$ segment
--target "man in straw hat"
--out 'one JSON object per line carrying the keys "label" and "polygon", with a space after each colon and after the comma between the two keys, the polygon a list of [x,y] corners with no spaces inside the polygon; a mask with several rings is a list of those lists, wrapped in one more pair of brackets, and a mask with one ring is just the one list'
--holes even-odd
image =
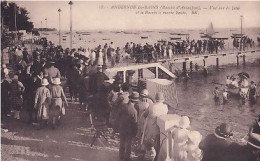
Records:
{"label": "man in straw hat", "polygon": [[40,128],[44,125],[42,124],[47,124],[47,120],[49,119],[49,113],[50,97],[51,97],[49,89],[45,86],[49,85],[49,83],[47,79],[45,78],[43,78],[41,84],[42,86],[37,89],[35,97],[34,106],[34,107],[37,111],[37,118],[40,124]]}
{"label": "man in straw hat", "polygon": [[64,108],[62,99],[64,99],[65,102],[68,107],[68,103],[62,87],[63,86],[60,86],[61,83],[60,78],[54,78],[52,84],[53,82],[53,86],[50,89],[51,98],[51,102],[50,113],[52,118],[53,128],[56,128],[57,126],[57,121],[59,121],[61,114],[62,108]]}
{"label": "man in straw hat", "polygon": [[233,145],[233,143],[230,138],[233,136],[232,130],[231,126],[225,123],[222,123],[221,125],[216,128],[213,134],[209,134],[204,140],[203,139],[199,145],[199,147],[203,152],[203,157],[202,161],[221,161],[225,160],[230,157],[231,153],[231,148]]}
{"label": "man in straw hat", "polygon": [[145,117],[144,116],[148,108],[153,105],[153,101],[149,98],[148,99],[149,93],[147,89],[143,89],[140,94],[140,101],[137,103],[136,107],[138,115],[138,132],[137,136],[140,137],[141,137],[143,131],[143,127],[145,119]]}
{"label": "man in straw hat", "polygon": [[60,78],[61,77],[59,69],[54,66],[55,62],[52,60],[49,61],[50,67],[46,69],[44,74],[48,76],[50,82],[53,78],[57,77]]}
{"label": "man in straw hat", "polygon": [[122,109],[121,111],[119,120],[120,120],[119,130],[120,134],[120,143],[119,154],[120,160],[129,161],[130,161],[131,149],[132,141],[135,136],[136,136],[137,132],[137,112],[134,106],[139,100],[139,93],[135,92],[133,92],[129,97],[130,101],[127,103],[123,103],[122,105]]}
{"label": "man in straw hat", "polygon": [[[157,117],[164,115],[168,113],[168,106],[162,102],[166,101],[165,100],[164,95],[162,92],[157,92],[155,98],[155,103],[147,108],[148,115],[144,123],[143,134],[141,142],[141,145],[144,141],[144,145],[146,145],[150,143],[153,143],[153,145],[156,151],[156,155],[155,160],[157,160],[159,154],[160,144],[160,130],[157,124]],[[145,114],[144,115],[145,117]]]}

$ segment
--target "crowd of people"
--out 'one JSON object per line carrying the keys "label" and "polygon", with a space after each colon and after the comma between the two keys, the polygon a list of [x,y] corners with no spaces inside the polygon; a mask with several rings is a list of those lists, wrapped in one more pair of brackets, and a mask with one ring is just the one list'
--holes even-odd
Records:
{"label": "crowd of people", "polygon": [[[71,102],[75,101],[79,101],[81,108],[86,108],[87,112],[98,118],[105,119],[106,125],[113,128],[113,133],[120,133],[120,139],[119,156],[121,160],[129,161],[131,157],[131,147],[134,141],[146,147],[147,154],[143,157],[152,160],[156,160],[160,151],[160,130],[156,122],[158,117],[168,113],[168,107],[164,102],[165,98],[162,92],[157,93],[154,100],[149,97],[149,92],[146,88],[138,91],[133,90],[132,77],[133,72],[129,71],[126,83],[122,82],[122,76],[118,74],[114,76],[114,82],[111,84],[105,81],[109,79],[104,70],[110,61],[112,66],[124,59],[133,58],[137,61],[139,57],[135,55],[141,51],[150,52],[158,51],[160,57],[169,56],[177,52],[183,53],[183,51],[176,50],[175,45],[169,43],[155,44],[154,47],[148,44],[143,46],[132,43],[127,43],[124,49],[126,54],[120,55],[120,49],[114,47],[113,42],[109,45],[106,44],[103,49],[100,45],[95,49],[90,51],[82,49],[64,49],[60,46],[55,46],[52,42],[48,42],[47,46],[42,49],[36,48],[30,55],[26,48],[19,46],[11,49],[11,72],[3,63],[1,69],[1,76],[2,80],[1,85],[2,102],[1,106],[2,112],[2,117],[11,116],[16,119],[20,119],[20,112],[22,108],[26,108],[29,115],[28,123],[37,125],[41,129],[45,126],[51,124],[54,129],[57,128],[68,104],[65,88],[68,87]],[[201,144],[201,149],[207,152],[209,145]],[[222,136],[225,138],[230,136],[229,134]],[[227,93],[224,96],[225,90],[222,97],[227,97]],[[218,135],[223,135],[220,130]],[[251,134],[255,131],[251,129]],[[209,157],[206,154],[204,158]],[[184,44],[190,42],[183,42]]]}
{"label": "crowd of people", "polygon": [[255,43],[253,39],[247,36],[243,36],[241,39],[234,37],[233,42],[233,47],[238,48],[240,47],[240,44],[242,44],[241,47],[242,50],[244,51],[248,49],[251,49],[255,47]]}
{"label": "crowd of people", "polygon": [[[63,50],[60,46],[55,46],[51,42],[45,49],[37,49],[31,54],[28,53],[27,49],[20,46],[13,48],[11,63],[11,70],[9,70],[5,64],[2,64],[1,71],[2,84],[1,82],[2,102],[1,108],[2,110],[2,117],[11,117],[20,120],[20,110],[25,107],[29,115],[28,123],[37,125],[39,130],[50,124],[54,129],[58,127],[61,117],[65,114],[65,110],[68,105],[68,101],[64,89],[68,86],[71,101],[79,101],[82,108],[87,108],[87,111],[96,117],[105,119],[107,125],[113,127],[115,133],[120,132],[120,158],[126,160],[130,159],[132,140],[138,135],[141,139],[144,134],[144,120],[149,117],[150,122],[154,122],[157,116],[168,113],[167,105],[163,104],[164,98],[163,93],[158,93],[155,99],[155,102],[148,98],[149,92],[145,89],[140,93],[133,91],[131,83],[133,72],[129,72],[127,81],[123,84],[121,75],[116,75],[112,84],[105,82],[109,79],[103,71],[105,66],[100,64],[98,53],[95,54],[96,59],[80,54],[82,50],[76,51]],[[147,129],[146,135],[144,140],[153,140],[156,145],[157,154],[160,144],[159,133],[152,133]],[[154,124],[150,123],[151,127]]]}

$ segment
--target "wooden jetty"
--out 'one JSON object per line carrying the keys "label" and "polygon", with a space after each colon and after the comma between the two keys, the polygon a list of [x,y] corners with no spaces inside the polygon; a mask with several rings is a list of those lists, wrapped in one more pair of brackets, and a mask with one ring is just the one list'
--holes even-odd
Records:
{"label": "wooden jetty", "polygon": [[193,62],[203,60],[203,65],[205,68],[206,64],[207,58],[211,57],[215,57],[216,59],[216,67],[218,70],[219,66],[219,58],[221,57],[225,57],[231,55],[232,55],[236,56],[237,62],[237,66],[239,66],[239,60],[242,56],[243,61],[243,65],[245,65],[246,61],[246,55],[249,54],[253,53],[258,52],[260,51],[260,49],[255,49],[257,50],[240,51],[236,51],[224,53],[213,54],[209,54],[193,55],[186,56],[169,59],[161,59],[157,61],[163,63],[161,62],[178,63],[183,63],[183,71],[186,71],[186,66],[187,62]]}
{"label": "wooden jetty", "polygon": [[147,64],[144,64],[132,65],[120,67],[107,68],[105,72],[106,73],[109,75],[114,74],[116,74],[118,72],[122,72],[123,74],[123,82],[126,82],[126,75],[127,71],[128,71],[135,70],[133,71],[139,70],[137,71],[144,69],[156,68],[155,69],[155,78],[158,78],[159,76],[159,69],[162,73],[163,72],[171,78],[176,78],[176,76],[170,71],[159,63],[151,63]]}

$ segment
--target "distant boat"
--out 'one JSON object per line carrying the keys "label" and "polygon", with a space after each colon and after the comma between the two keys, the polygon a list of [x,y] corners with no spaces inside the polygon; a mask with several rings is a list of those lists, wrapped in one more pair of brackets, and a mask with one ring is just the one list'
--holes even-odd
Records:
{"label": "distant boat", "polygon": [[121,33],[121,31],[111,31],[111,32],[116,34]]}
{"label": "distant boat", "polygon": [[146,30],[148,31],[143,31],[146,32],[154,32],[151,30]]}
{"label": "distant boat", "polygon": [[180,33],[170,33],[170,35],[178,35]]}
{"label": "distant boat", "polygon": [[201,37],[202,38],[211,38],[215,33],[215,32],[212,22],[211,22],[206,30],[206,32],[204,33],[201,32],[200,34],[202,34]]}
{"label": "distant boat", "polygon": [[224,40],[228,40],[230,38],[226,37],[212,37],[211,39]]}
{"label": "distant boat", "polygon": [[158,32],[161,33],[168,33],[166,32],[160,31],[162,32]]}
{"label": "distant boat", "polygon": [[147,36],[141,36],[141,39],[147,39],[149,37]]}
{"label": "distant boat", "polygon": [[176,34],[179,36],[189,36],[191,34],[181,33]]}
{"label": "distant boat", "polygon": [[241,38],[245,35],[244,34],[240,34],[232,33],[231,39],[232,38]]}
{"label": "distant boat", "polygon": [[181,37],[170,37],[170,40],[181,40]]}
{"label": "distant boat", "polygon": [[163,43],[168,41],[166,40],[161,39],[161,40],[156,41],[160,43],[161,41]]}
{"label": "distant boat", "polygon": [[123,31],[124,34],[140,34],[136,32],[133,32]]}
{"label": "distant boat", "polygon": [[82,35],[92,35],[89,33],[82,33]]}
{"label": "distant boat", "polygon": [[105,39],[101,39],[104,40],[111,40],[108,38],[103,38]]}

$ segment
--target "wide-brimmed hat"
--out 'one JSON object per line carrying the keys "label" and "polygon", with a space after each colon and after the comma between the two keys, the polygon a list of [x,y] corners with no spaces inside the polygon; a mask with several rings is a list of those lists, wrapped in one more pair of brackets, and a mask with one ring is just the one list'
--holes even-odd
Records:
{"label": "wide-brimmed hat", "polygon": [[139,101],[139,93],[138,92],[134,92],[129,96],[130,100],[135,102]]}
{"label": "wide-brimmed hat", "polygon": [[215,129],[214,133],[216,137],[221,138],[228,138],[232,136],[233,136],[232,130],[230,125],[226,124],[227,123],[223,123]]}
{"label": "wide-brimmed hat", "polygon": [[62,84],[61,83],[60,78],[54,78],[52,83],[56,85]]}
{"label": "wide-brimmed hat", "polygon": [[144,97],[148,97],[149,93],[147,89],[143,89],[140,94],[140,96]]}
{"label": "wide-brimmed hat", "polygon": [[165,100],[164,95],[162,92],[158,92],[158,94],[157,92],[155,97],[156,101],[164,101]]}
{"label": "wide-brimmed hat", "polygon": [[47,79],[45,78],[43,78],[41,82],[41,85],[44,86],[49,85],[49,83]]}
{"label": "wide-brimmed hat", "polygon": [[18,80],[18,75],[16,74],[12,76],[12,80]]}

